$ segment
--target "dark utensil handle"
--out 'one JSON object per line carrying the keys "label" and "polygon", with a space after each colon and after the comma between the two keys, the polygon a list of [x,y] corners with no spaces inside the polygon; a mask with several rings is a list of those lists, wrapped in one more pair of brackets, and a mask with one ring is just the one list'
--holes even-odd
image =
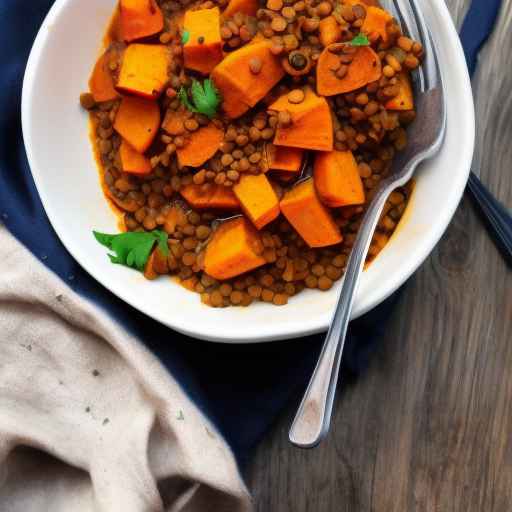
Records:
{"label": "dark utensil handle", "polygon": [[505,207],[498,201],[494,197],[482,183],[475,174],[471,171],[468,183],[468,188],[483,217],[486,221],[488,226],[488,232],[505,259],[508,265],[512,268],[512,217]]}

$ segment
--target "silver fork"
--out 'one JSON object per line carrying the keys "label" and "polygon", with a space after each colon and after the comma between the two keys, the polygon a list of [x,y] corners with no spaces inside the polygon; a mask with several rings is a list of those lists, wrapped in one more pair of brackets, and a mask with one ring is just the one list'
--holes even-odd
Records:
{"label": "silver fork", "polygon": [[329,429],[339,370],[347,329],[361,273],[372,237],[386,201],[392,191],[408,182],[421,162],[435,155],[441,147],[444,137],[446,125],[446,107],[442,81],[436,52],[424,18],[416,0],[395,0],[400,19],[412,36],[418,37],[424,46],[425,58],[420,70],[416,74],[414,81],[417,117],[408,132],[409,143],[405,150],[396,156],[390,176],[383,181],[369,206],[359,230],[350,256],[333,318],[314,372],[289,432],[289,439],[294,445],[304,448],[311,448],[317,445],[326,435]]}

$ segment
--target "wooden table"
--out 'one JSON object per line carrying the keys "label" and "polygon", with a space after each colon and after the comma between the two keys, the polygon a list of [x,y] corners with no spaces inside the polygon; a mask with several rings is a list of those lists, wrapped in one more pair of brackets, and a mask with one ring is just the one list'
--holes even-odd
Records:
{"label": "wooden table", "polygon": [[[428,259],[410,280],[390,323],[387,335],[367,372],[338,398],[330,437],[314,451],[302,451],[289,445],[286,435],[296,406],[290,408],[260,448],[249,475],[249,485],[254,495],[258,512],[512,512],[512,275],[489,239],[469,199],[465,197],[444,237]],[[504,0],[498,27],[483,53],[474,83],[477,111],[477,143],[474,165],[481,168],[482,179],[496,196],[508,206],[512,206],[512,0]],[[460,24],[470,0],[446,0],[455,19]]]}

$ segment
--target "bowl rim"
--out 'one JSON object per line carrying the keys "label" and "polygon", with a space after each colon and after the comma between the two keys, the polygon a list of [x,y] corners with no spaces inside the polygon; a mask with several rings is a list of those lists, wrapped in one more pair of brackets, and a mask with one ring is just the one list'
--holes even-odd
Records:
{"label": "bowl rim", "polygon": [[[467,122],[460,129],[465,131],[464,138],[469,142],[460,158],[467,162],[467,172],[461,174],[452,185],[448,204],[436,218],[434,229],[429,236],[422,237],[418,243],[415,252],[405,259],[399,270],[389,277],[380,292],[371,293],[362,304],[353,310],[352,319],[359,317],[372,309],[387,298],[403,284],[419,268],[436,245],[447,228],[462,197],[470,171],[475,139],[475,116],[470,77],[467,69],[461,44],[449,12],[443,0],[431,0],[431,8],[444,26],[453,48],[450,54],[456,57],[450,62],[450,66],[455,69],[457,76],[463,79],[461,85],[462,103],[468,105]],[[33,44],[28,60],[23,81],[21,108],[22,129],[26,153],[33,178],[47,216],[58,237],[71,255],[94,279],[103,284],[104,280],[93,264],[81,257],[77,246],[72,243],[61,230],[51,202],[42,185],[41,171],[37,166],[30,129],[31,121],[30,113],[36,90],[36,73],[40,57],[49,36],[49,29],[65,6],[73,0],[57,0],[51,7],[40,28]],[[249,343],[273,341],[306,336],[327,330],[329,322],[330,315],[319,315],[314,318],[303,319],[292,327],[288,324],[280,327],[270,325],[260,326],[260,333],[253,332],[235,337],[231,334],[226,335],[220,330],[214,334],[198,323],[194,324],[177,316],[170,318],[146,308],[114,285],[108,285],[109,290],[124,301],[152,318],[169,327],[191,337],[211,341],[233,343]]]}

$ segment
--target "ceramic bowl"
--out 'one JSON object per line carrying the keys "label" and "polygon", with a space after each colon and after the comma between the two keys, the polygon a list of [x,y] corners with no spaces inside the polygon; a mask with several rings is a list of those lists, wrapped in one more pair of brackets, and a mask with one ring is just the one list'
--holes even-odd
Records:
{"label": "ceramic bowl", "polygon": [[[146,281],[140,273],[110,263],[103,248],[94,239],[91,231],[118,232],[117,219],[103,195],[89,137],[88,115],[80,108],[78,99],[81,92],[86,91],[88,78],[100,50],[101,41],[116,4],[116,0],[57,0],[45,20],[35,41],[27,66],[23,89],[22,116],[25,145],[33,176],[47,214],[56,232],[73,257],[96,279],[122,299],[146,314],[172,328],[197,338],[233,343],[277,340],[301,336],[325,330],[330,320],[340,284],[328,292],[306,291],[291,299],[287,306],[281,308],[258,302],[247,308],[212,309],[203,305],[198,295],[188,291],[169,279],[162,278],[154,282]],[[461,198],[469,174],[474,142],[474,111],[470,83],[459,39],[443,0],[424,0],[425,13],[437,44],[448,101],[448,128],[445,143],[437,157],[421,166],[417,173],[417,183],[410,204],[398,229],[385,248],[364,273],[356,297],[353,317],[358,317],[377,305],[403,284],[428,256],[447,227]]]}

